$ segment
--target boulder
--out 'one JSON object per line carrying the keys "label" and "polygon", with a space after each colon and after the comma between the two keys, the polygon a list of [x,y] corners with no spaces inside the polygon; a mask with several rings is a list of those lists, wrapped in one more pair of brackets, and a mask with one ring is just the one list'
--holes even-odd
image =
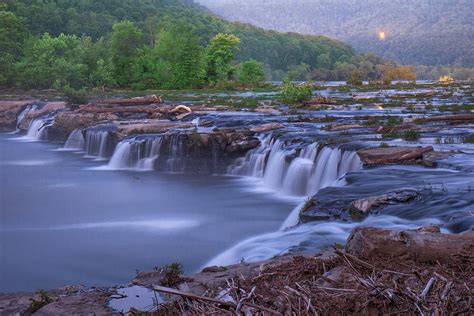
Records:
{"label": "boulder", "polygon": [[410,164],[422,162],[423,156],[434,151],[432,146],[427,147],[396,147],[380,148],[364,149],[357,151],[358,154],[365,166],[383,165],[390,164]]}
{"label": "boulder", "polygon": [[61,101],[56,101],[58,102],[48,102],[44,105],[39,108],[39,109],[32,111],[29,112],[22,121],[20,125],[20,129],[25,130],[27,130],[29,126],[31,121],[35,119],[46,115],[52,113],[62,110],[66,108],[66,103]]}
{"label": "boulder", "polygon": [[370,259],[378,256],[382,256],[386,255],[394,257],[400,257],[423,261],[444,261],[451,260],[451,255],[462,253],[464,250],[471,254],[474,249],[474,231],[470,231],[460,234],[442,234],[439,227],[435,226],[429,226],[415,230],[388,230],[380,228],[356,228],[351,234],[347,241],[346,248],[347,252],[359,258]]}
{"label": "boulder", "polygon": [[350,207],[351,211],[361,214],[366,214],[375,208],[384,205],[395,203],[406,203],[412,200],[417,198],[419,196],[419,192],[413,189],[400,189],[382,195],[365,198],[357,200],[352,202]]}
{"label": "boulder", "polygon": [[29,100],[21,101],[6,101],[0,100],[0,131],[5,132],[12,131],[16,129],[17,119],[18,116],[21,112],[26,106],[34,101]]}
{"label": "boulder", "polygon": [[284,125],[280,123],[268,123],[264,124],[250,128],[250,131],[254,133],[260,133],[269,131],[281,128],[285,127],[284,126]]}

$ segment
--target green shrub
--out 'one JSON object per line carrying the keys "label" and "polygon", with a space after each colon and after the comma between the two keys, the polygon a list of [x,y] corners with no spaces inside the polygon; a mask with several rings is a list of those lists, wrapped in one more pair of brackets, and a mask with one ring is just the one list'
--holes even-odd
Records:
{"label": "green shrub", "polygon": [[310,100],[312,96],[312,84],[308,83],[301,84],[297,84],[292,82],[288,82],[283,85],[280,92],[279,98],[283,103],[290,104],[297,104],[306,101]]}
{"label": "green shrub", "polygon": [[87,97],[87,92],[85,89],[81,89],[77,90],[68,86],[67,86],[63,88],[63,93],[66,99],[66,101],[69,106],[71,105],[75,105],[84,104],[88,102]]}
{"label": "green shrub", "polygon": [[418,131],[414,130],[408,130],[404,132],[403,131],[402,138],[406,141],[416,141],[420,139],[420,134]]}

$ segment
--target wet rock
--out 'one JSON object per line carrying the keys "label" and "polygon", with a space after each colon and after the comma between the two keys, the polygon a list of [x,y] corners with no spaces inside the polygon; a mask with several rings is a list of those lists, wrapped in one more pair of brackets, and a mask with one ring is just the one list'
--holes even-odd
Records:
{"label": "wet rock", "polygon": [[350,207],[351,211],[360,214],[364,215],[371,211],[380,206],[389,204],[394,203],[406,203],[417,198],[419,196],[419,192],[415,190],[411,189],[399,189],[399,190],[387,193],[387,194],[360,199],[352,202]]}
{"label": "wet rock", "polygon": [[66,103],[61,101],[56,101],[58,102],[48,102],[36,110],[30,111],[21,122],[20,127],[21,130],[27,130],[29,126],[31,121],[37,118],[39,118],[46,115],[57,112],[66,108]]}
{"label": "wet rock", "polygon": [[159,134],[167,131],[173,129],[187,129],[195,127],[191,122],[182,122],[176,121],[174,122],[166,120],[151,120],[147,121],[139,122],[134,122],[130,124],[123,124],[118,126],[117,134],[120,140],[130,135],[149,134]]}
{"label": "wet rock", "polygon": [[455,154],[454,152],[433,152],[435,151],[428,153],[423,155],[423,165],[429,167],[438,167],[439,165],[440,160],[446,159],[451,156]]}
{"label": "wet rock", "polygon": [[56,115],[53,125],[48,129],[48,139],[52,141],[65,141],[72,131],[76,129],[84,129],[98,125],[106,123],[111,122],[118,119],[116,115],[109,113],[96,115],[88,113],[66,112],[61,112]]}
{"label": "wet rock", "polygon": [[258,138],[252,137],[251,138],[247,138],[231,142],[227,147],[226,150],[229,153],[240,152],[249,150],[257,147],[260,145],[260,141]]}
{"label": "wet rock", "polygon": [[363,128],[364,127],[358,124],[331,124],[326,126],[327,129],[333,131],[337,131],[353,129]]}
{"label": "wet rock", "polygon": [[17,117],[26,106],[34,101],[29,100],[21,101],[6,101],[0,100],[0,131],[2,132],[15,131],[17,122]]}
{"label": "wet rock", "polygon": [[400,257],[431,262],[437,260],[441,261],[452,260],[451,255],[474,249],[474,231],[470,231],[460,234],[441,234],[439,228],[432,226],[415,230],[390,230],[378,228],[357,228],[352,232],[347,241],[346,248],[347,252],[360,258],[370,259],[377,256],[388,255],[394,257]]}
{"label": "wet rock", "polygon": [[249,130],[254,133],[260,133],[269,131],[279,129],[284,127],[284,125],[280,123],[266,123],[268,124],[264,124],[254,127],[253,127]]}
{"label": "wet rock", "polygon": [[396,147],[380,148],[364,149],[357,151],[358,154],[365,166],[383,165],[392,164],[405,164],[422,163],[423,157],[427,154],[433,152],[434,150],[432,146],[426,147]]}

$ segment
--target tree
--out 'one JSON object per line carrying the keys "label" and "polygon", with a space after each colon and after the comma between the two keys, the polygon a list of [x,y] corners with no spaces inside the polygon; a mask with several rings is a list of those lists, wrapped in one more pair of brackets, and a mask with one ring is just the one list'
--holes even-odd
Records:
{"label": "tree", "polygon": [[104,91],[106,87],[111,87],[115,85],[115,80],[113,76],[113,68],[111,63],[101,58],[97,61],[97,65],[95,70],[91,73],[90,78],[91,83],[94,87],[99,88]]}
{"label": "tree", "polygon": [[279,99],[283,102],[287,104],[297,104],[311,99],[313,86],[309,83],[299,84],[293,83],[295,82],[286,81],[282,87],[279,94]]}
{"label": "tree", "polygon": [[135,26],[133,22],[125,20],[113,25],[113,31],[111,36],[109,45],[110,49],[110,54],[112,58],[112,62],[114,69],[114,73],[115,79],[118,85],[124,87],[131,84],[132,72],[132,63],[138,51],[142,46],[142,41],[143,35],[141,30]]}
{"label": "tree", "polygon": [[414,72],[414,66],[398,66],[391,63],[387,63],[378,66],[382,74],[382,80],[385,85],[389,85],[395,80],[401,80],[416,81],[416,76]]}
{"label": "tree", "polygon": [[238,77],[238,81],[245,84],[257,85],[265,81],[265,72],[262,64],[251,58],[250,60],[243,62],[240,66]]}
{"label": "tree", "polygon": [[170,72],[170,77],[168,82],[164,83],[163,88],[172,89],[179,89],[195,87],[202,85],[205,76],[204,61],[204,48],[200,45],[199,38],[196,34],[193,26],[181,20],[168,20],[161,23],[161,30],[157,36],[155,50],[157,58],[162,61],[168,63]]}
{"label": "tree", "polygon": [[238,50],[238,44],[240,43],[240,39],[236,36],[231,34],[225,34],[219,33],[211,40],[208,46],[206,56],[206,73],[208,81],[212,84],[223,84],[231,80],[235,69],[231,64],[231,63],[235,58],[236,51]]}
{"label": "tree", "polygon": [[67,86],[74,88],[81,88],[87,84],[87,78],[88,68],[83,62],[84,52],[91,38],[80,38],[74,35],[66,35],[62,34],[57,37],[53,37],[48,34],[44,34],[41,38],[30,38],[25,45],[24,56],[21,61],[16,64],[15,68],[18,73],[20,86],[27,88],[61,88]]}
{"label": "tree", "polygon": [[23,19],[19,18],[11,12],[5,11],[6,7],[5,3],[0,2],[0,77],[0,86],[8,86],[13,84],[13,78],[15,77],[14,64],[17,61],[21,51],[23,43],[26,37],[26,30]]}
{"label": "tree", "polygon": [[351,73],[351,77],[349,81],[348,79],[348,83],[352,85],[361,86],[363,83],[362,76],[360,72],[361,71],[355,70]]}

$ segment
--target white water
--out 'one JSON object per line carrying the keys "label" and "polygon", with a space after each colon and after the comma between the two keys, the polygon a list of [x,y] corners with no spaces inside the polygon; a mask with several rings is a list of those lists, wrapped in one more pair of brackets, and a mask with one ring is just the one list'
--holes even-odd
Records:
{"label": "white water", "polygon": [[75,129],[69,136],[63,148],[63,149],[67,150],[76,151],[80,151],[84,150],[85,142],[84,136],[83,135],[83,131],[80,129]]}
{"label": "white water", "polygon": [[107,158],[107,148],[109,141],[109,132],[104,130],[95,129],[86,130],[85,137],[84,150],[87,156],[103,159]]}
{"label": "white water", "polygon": [[28,113],[34,110],[36,110],[37,106],[33,104],[31,105],[27,105],[27,107],[18,115],[17,120],[16,127],[16,131],[13,133],[17,133],[20,132],[20,125],[23,120]]}
{"label": "white water", "polygon": [[125,140],[118,144],[109,163],[105,169],[112,170],[117,170],[128,169],[146,171],[153,170],[155,161],[159,156],[162,143],[162,138],[160,137],[153,138],[139,139],[137,138]]}
{"label": "white water", "polygon": [[54,123],[50,120],[52,119],[41,118],[39,119],[35,119],[31,121],[26,135],[21,137],[15,138],[14,140],[31,142],[32,141],[36,141],[45,140],[46,138],[46,134],[48,127],[49,127]]}
{"label": "white water", "polygon": [[362,164],[356,153],[335,148],[325,147],[321,149],[318,143],[313,143],[298,151],[291,148],[287,148],[284,142],[278,139],[274,139],[271,134],[261,138],[261,145],[257,148],[248,152],[246,156],[237,160],[234,166],[229,167],[229,174],[253,177],[262,179],[263,186],[274,191],[291,196],[308,196],[316,193],[321,189],[333,185],[347,173],[362,170]]}
{"label": "white water", "polygon": [[265,234],[250,238],[241,242],[222,253],[218,255],[207,263],[204,267],[213,266],[224,266],[238,263],[242,259],[246,262],[254,262],[271,258],[275,256],[284,254],[293,249],[298,249],[298,246],[303,247],[308,243],[311,249],[319,249],[333,245],[335,243],[344,244],[351,231],[356,227],[360,226],[381,227],[389,227],[392,229],[404,229],[415,228],[429,224],[441,224],[442,222],[437,219],[422,219],[417,221],[401,219],[397,217],[382,215],[384,216],[372,216],[360,223],[356,222],[349,223],[333,221],[329,222],[317,222],[300,225],[293,228]]}

